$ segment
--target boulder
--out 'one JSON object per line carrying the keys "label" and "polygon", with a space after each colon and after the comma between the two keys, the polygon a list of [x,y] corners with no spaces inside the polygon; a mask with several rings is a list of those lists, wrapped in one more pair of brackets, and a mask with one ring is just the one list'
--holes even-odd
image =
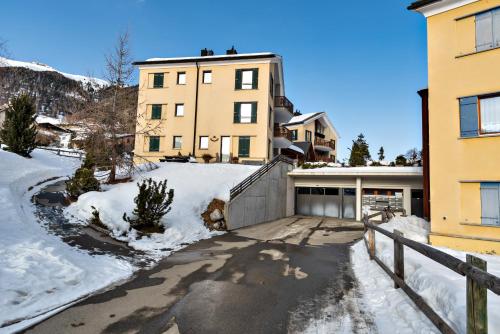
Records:
{"label": "boulder", "polygon": [[220,221],[220,220],[224,219],[224,217],[222,213],[219,209],[215,209],[211,214],[210,212],[210,219],[214,222]]}

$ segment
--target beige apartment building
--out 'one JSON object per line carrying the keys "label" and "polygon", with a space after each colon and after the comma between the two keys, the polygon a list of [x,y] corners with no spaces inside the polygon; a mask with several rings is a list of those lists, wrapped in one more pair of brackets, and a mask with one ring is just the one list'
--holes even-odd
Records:
{"label": "beige apartment building", "polygon": [[166,58],[155,58],[133,63],[139,68],[139,89],[136,136],[134,153],[136,162],[157,161],[166,157],[181,155],[185,156],[190,155],[201,161],[209,155],[213,162],[265,163],[286,148],[296,149],[292,144],[290,133],[280,125],[289,121],[293,115],[293,104],[286,98],[283,74],[282,56],[272,53],[239,54],[232,48],[223,55],[214,55],[211,50],[202,50],[200,57]]}
{"label": "beige apartment building", "polygon": [[291,132],[291,138],[294,144],[304,151],[305,160],[310,161],[336,162],[337,154],[337,144],[339,136],[337,131],[325,112],[312,113],[297,115],[290,119],[284,126]]}

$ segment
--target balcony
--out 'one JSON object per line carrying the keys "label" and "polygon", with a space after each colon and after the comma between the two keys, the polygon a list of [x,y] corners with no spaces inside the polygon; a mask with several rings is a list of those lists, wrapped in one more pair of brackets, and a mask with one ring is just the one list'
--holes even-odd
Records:
{"label": "balcony", "polygon": [[289,147],[292,143],[292,134],[290,130],[285,127],[276,125],[274,128],[274,133],[273,146],[276,148],[285,148]]}
{"label": "balcony", "polygon": [[294,108],[293,103],[292,103],[284,96],[275,96],[274,100],[274,104],[275,122],[278,123],[287,123],[293,116]]}
{"label": "balcony", "polygon": [[335,141],[333,140],[328,140],[321,138],[315,136],[314,144],[314,148],[319,151],[330,151],[335,150]]}
{"label": "balcony", "polygon": [[275,96],[275,99],[274,104],[275,108],[284,108],[288,110],[292,115],[294,111],[294,107],[292,102],[288,100],[285,96]]}

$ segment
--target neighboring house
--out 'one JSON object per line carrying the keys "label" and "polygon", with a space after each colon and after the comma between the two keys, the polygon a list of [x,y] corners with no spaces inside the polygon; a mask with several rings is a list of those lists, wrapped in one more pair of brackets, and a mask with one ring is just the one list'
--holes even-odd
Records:
{"label": "neighboring house", "polygon": [[282,62],[282,57],[273,53],[237,54],[233,47],[223,55],[214,55],[211,50],[201,50],[201,57],[167,58],[155,58],[133,63],[139,67],[139,90],[136,135],[134,154],[136,161],[157,161],[166,156],[193,155],[201,162],[204,155],[211,155],[214,161],[226,162],[263,163],[269,161],[281,150],[292,146],[290,133],[278,124],[288,122],[293,115],[293,105],[285,96]]}
{"label": "neighboring house", "polygon": [[295,116],[289,120],[289,122],[282,125],[290,130],[294,145],[298,146],[304,150],[312,144],[312,152],[308,149],[304,152],[308,157],[307,161],[315,161],[336,162],[338,141],[339,135],[332,123],[325,112],[319,112],[315,113],[311,113]]}
{"label": "neighboring house", "polygon": [[427,19],[428,43],[428,89],[419,92],[422,98],[424,139],[424,173],[426,189],[426,211],[430,210],[431,231],[430,242],[434,245],[443,246],[472,251],[500,253],[500,7],[500,0],[421,0],[410,5],[408,9],[422,13]]}

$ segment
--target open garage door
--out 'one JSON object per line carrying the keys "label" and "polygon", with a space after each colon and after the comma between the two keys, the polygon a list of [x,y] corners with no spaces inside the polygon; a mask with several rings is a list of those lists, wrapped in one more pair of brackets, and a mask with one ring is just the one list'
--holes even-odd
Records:
{"label": "open garage door", "polygon": [[356,206],[356,202],[355,189],[349,188],[344,189],[340,188],[312,187],[296,187],[296,214],[310,216],[322,216],[338,218],[355,218]]}

